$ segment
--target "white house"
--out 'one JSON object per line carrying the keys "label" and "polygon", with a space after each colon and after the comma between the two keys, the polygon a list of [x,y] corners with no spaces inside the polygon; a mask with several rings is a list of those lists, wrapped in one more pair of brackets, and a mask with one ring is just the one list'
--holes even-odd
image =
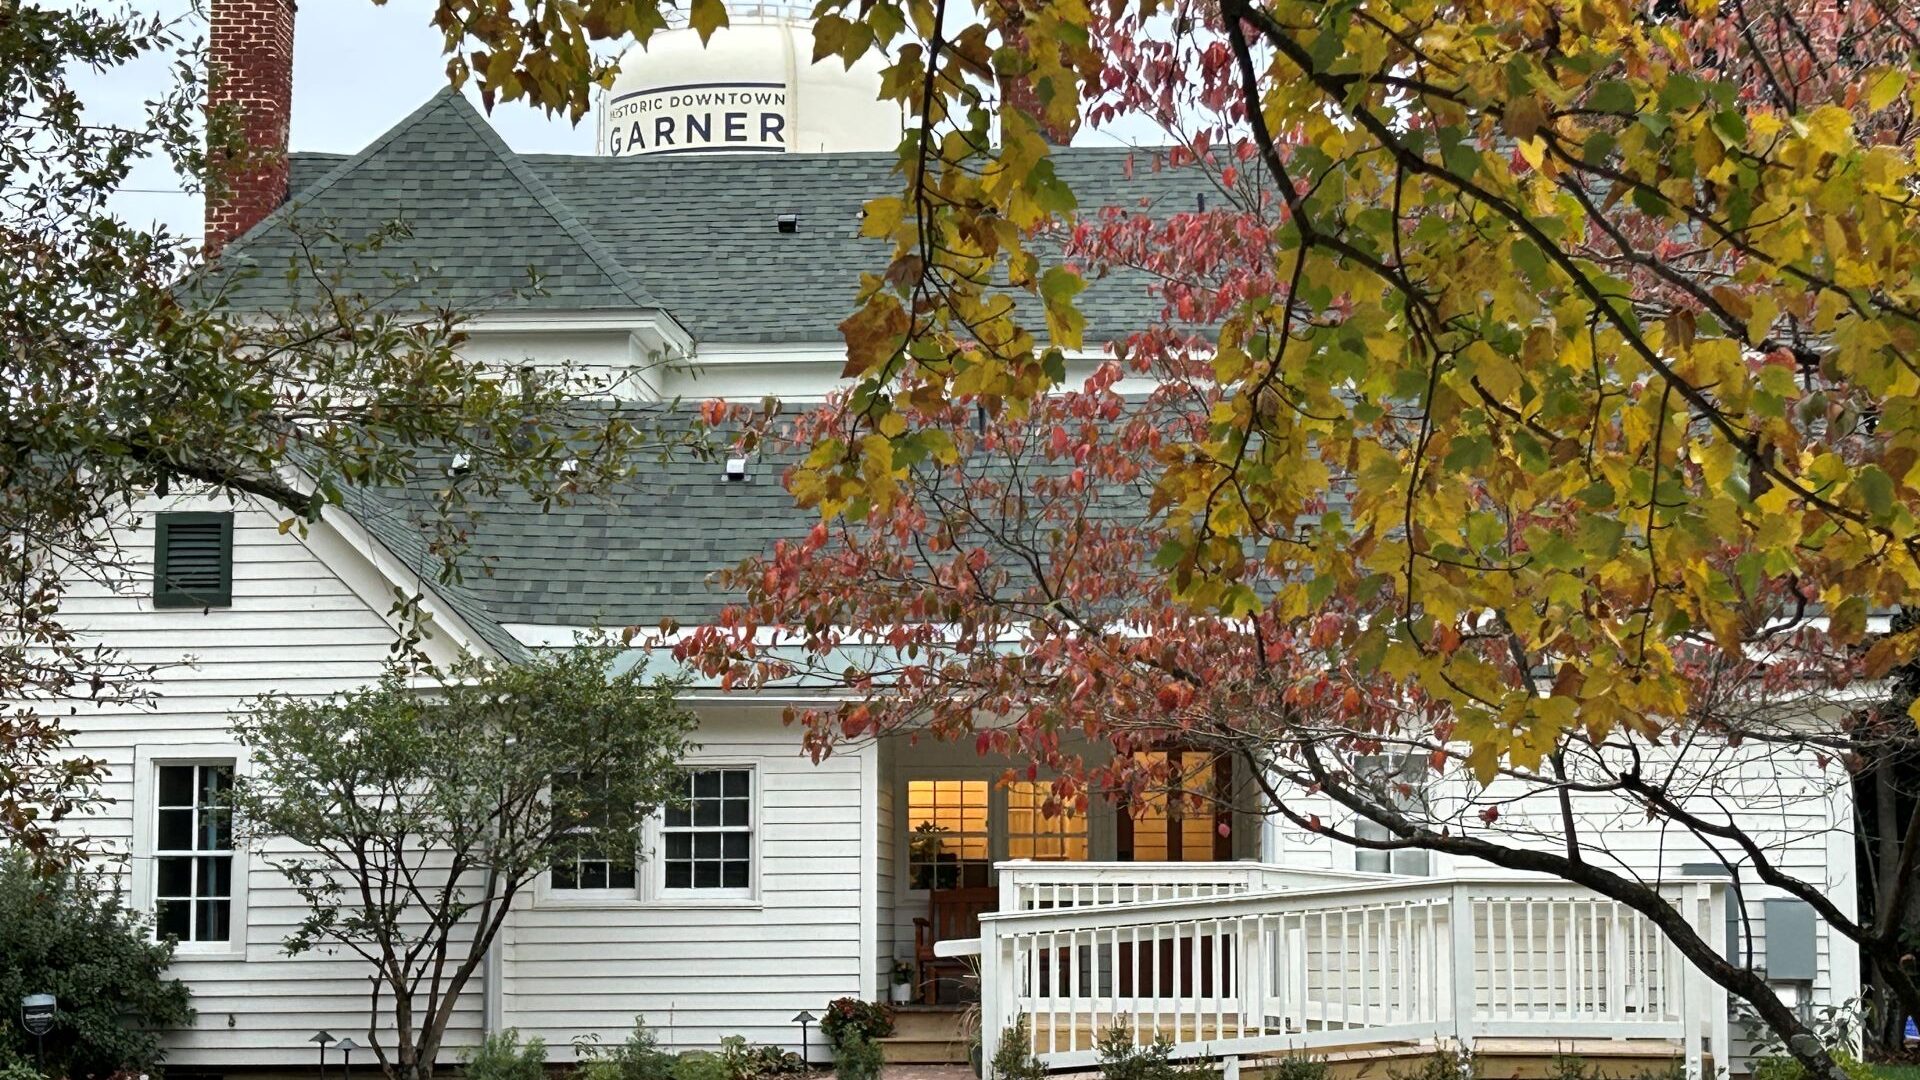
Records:
{"label": "white house", "polygon": [[[563,1060],[577,1035],[617,1038],[642,1013],[672,1048],[712,1047],[726,1034],[798,1047],[794,1015],[838,997],[882,998],[935,889],[996,888],[978,945],[989,1022],[1029,1012],[1054,1064],[1084,1061],[1089,1020],[1140,1013],[1226,1053],[1459,1032],[1541,1039],[1658,1038],[1724,1062],[1733,1050],[1723,999],[1685,969],[1634,914],[1566,887],[1436,859],[1396,864],[1242,813],[1201,821],[1160,805],[1046,821],[1032,786],[996,784],[1003,765],[961,746],[883,742],[853,747],[814,765],[779,716],[789,691],[745,697],[698,689],[694,795],[717,801],[717,842],[656,821],[650,858],[635,873],[591,864],[543,882],[519,904],[450,1041],[456,1047],[508,1026],[544,1037]],[[76,749],[108,762],[110,805],[83,825],[125,857],[132,899],[181,940],[174,971],[193,986],[199,1024],[169,1037],[176,1070],[237,1075],[311,1067],[315,1029],[358,1034],[367,1026],[365,974],[346,956],[285,956],[280,945],[302,909],[275,871],[204,824],[201,808],[246,758],[228,735],[230,714],[265,690],[323,694],[373,678],[390,650],[392,589],[427,590],[438,660],[464,649],[509,660],[593,626],[710,620],[727,600],[705,584],[707,572],[764,550],[798,521],[770,467],[731,478],[717,465],[674,463],[651,469],[616,500],[545,512],[504,498],[487,504],[473,550],[487,571],[440,585],[403,499],[357,498],[305,534],[281,532],[270,507],[191,496],[152,501],[123,537],[149,576],[73,597],[66,612],[77,628],[138,661],[164,664],[154,709],[83,712],[72,721]],[[568,359],[636,372],[621,391],[630,398],[821,396],[840,370],[837,326],[869,249],[856,239],[862,201],[889,188],[892,155],[813,146],[772,145],[758,120],[750,153],[724,153],[728,119],[676,120],[674,154],[515,155],[459,94],[441,93],[352,157],[294,154],[282,208],[230,238],[222,260],[266,271],[238,285],[239,301],[269,309],[302,287],[279,273],[301,221],[353,232],[403,218],[410,235],[382,250],[393,266],[430,266],[426,288],[489,304],[473,325],[474,354],[515,363]],[[1755,813],[1769,813],[1792,864],[1848,906],[1855,888],[1851,801],[1804,776],[1754,771]],[[1748,877],[1739,893],[1761,924],[1754,961],[1811,1003],[1839,1003],[1858,994],[1858,958],[1846,944]],[[1730,896],[1714,851],[1647,821],[1598,820],[1585,841],[1604,857],[1690,897],[1697,922],[1720,933]],[[1128,166],[1126,149],[1062,149],[1057,160],[1085,201],[1149,198],[1168,208],[1193,206],[1201,178]],[[1154,314],[1143,280],[1098,281],[1083,297],[1093,338],[1115,338]],[[815,131],[796,87],[785,88],[781,131]],[[530,263],[546,275],[543,295],[499,301]],[[291,19],[289,3],[244,5],[248,20]],[[722,66],[705,83],[753,82]]]}

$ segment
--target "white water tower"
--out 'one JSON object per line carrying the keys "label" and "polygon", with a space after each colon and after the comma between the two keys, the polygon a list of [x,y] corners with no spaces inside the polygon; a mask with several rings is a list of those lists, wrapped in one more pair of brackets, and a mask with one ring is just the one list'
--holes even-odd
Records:
{"label": "white water tower", "polygon": [[836,56],[811,64],[814,44],[807,8],[766,2],[729,5],[730,26],[717,30],[704,46],[695,30],[682,26],[655,33],[647,44],[631,46],[620,58],[620,72],[599,105],[598,152],[609,156],[704,155],[735,153],[811,153],[891,150],[899,143],[903,117],[897,104],[877,100],[886,60],[874,50],[848,70]]}

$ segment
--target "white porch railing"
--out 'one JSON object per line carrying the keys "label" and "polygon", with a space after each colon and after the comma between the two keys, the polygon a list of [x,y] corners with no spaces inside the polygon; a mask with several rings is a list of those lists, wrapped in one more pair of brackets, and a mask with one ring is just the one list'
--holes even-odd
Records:
{"label": "white porch railing", "polygon": [[999,912],[1007,912],[1119,903],[1208,898],[1252,892],[1328,887],[1337,885],[1404,881],[1391,875],[1291,867],[1259,862],[1044,862],[1017,860],[995,864],[1000,890]]}
{"label": "white porch railing", "polygon": [[[1343,875],[1331,886],[1323,875],[1255,864],[1110,865],[1013,863],[1000,866],[1003,910],[981,918],[980,958],[983,1054],[990,1062],[1002,1030],[1026,1016],[1037,1055],[1050,1067],[1082,1067],[1096,1062],[1095,1041],[1115,1023],[1127,1027],[1141,1044],[1164,1032],[1175,1041],[1177,1057],[1235,1057],[1400,1041],[1451,1040],[1470,1046],[1478,1037],[1651,1038],[1671,1040],[1684,1051],[1690,1077],[1698,1078],[1707,1048],[1724,1062],[1728,1044],[1726,995],[1687,964],[1651,921],[1624,905],[1555,880],[1392,879],[1379,875]],[[1708,941],[1720,941],[1725,885],[1690,879],[1664,888]],[[943,951],[966,952],[973,943],[945,943]]]}

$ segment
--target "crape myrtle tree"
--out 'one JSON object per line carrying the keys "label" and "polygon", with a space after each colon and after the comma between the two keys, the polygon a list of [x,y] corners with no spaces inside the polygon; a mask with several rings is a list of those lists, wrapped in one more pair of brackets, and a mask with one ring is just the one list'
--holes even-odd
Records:
{"label": "crape myrtle tree", "polygon": [[233,791],[235,830],[299,894],[307,910],[284,944],[290,956],[318,950],[356,956],[368,964],[368,1042],[387,1076],[402,1080],[430,1079],[460,996],[476,976],[517,895],[548,869],[591,859],[633,866],[645,817],[685,789],[676,763],[686,751],[694,717],[677,703],[672,679],[646,679],[644,665],[622,668],[617,647],[598,642],[509,665],[465,661],[439,673],[397,664],[375,685],[318,699],[275,695],[261,699],[234,727],[249,756]]}
{"label": "crape myrtle tree", "polygon": [[[444,306],[416,274],[394,274],[379,289],[342,289],[350,265],[405,233],[398,225],[367,235],[333,235],[325,222],[300,222],[305,248],[292,264],[259,269],[307,278],[309,301],[280,311],[241,311],[228,299],[238,277],[199,280],[196,246],[165,228],[127,221],[110,202],[142,159],[168,160],[193,188],[220,189],[230,169],[246,168],[255,152],[236,143],[237,118],[222,111],[202,121],[204,63],[192,20],[155,18],[123,7],[0,0],[0,410],[0,752],[0,839],[57,863],[85,846],[60,820],[97,800],[100,763],[69,751],[60,720],[78,708],[144,703],[154,670],[74,632],[64,609],[74,587],[132,588],[141,556],[115,544],[141,498],[195,490],[249,497],[302,526],[353,485],[408,485],[437,491],[422,525],[445,573],[457,573],[467,496],[510,484],[546,501],[596,489],[660,447],[645,422],[586,402],[606,396],[604,387],[565,365],[503,378],[461,355],[466,319],[487,305]],[[86,108],[75,74],[118,72],[138,64],[159,72],[143,113],[112,122]],[[456,484],[439,467],[450,453],[465,453],[468,469]],[[417,596],[396,613],[417,625]]]}

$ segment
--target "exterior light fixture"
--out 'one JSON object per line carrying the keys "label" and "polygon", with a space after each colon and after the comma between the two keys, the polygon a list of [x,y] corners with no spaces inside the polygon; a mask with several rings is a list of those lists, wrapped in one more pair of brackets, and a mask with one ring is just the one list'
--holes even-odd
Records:
{"label": "exterior light fixture", "polygon": [[800,1024],[802,1028],[802,1062],[811,1066],[809,1027],[817,1018],[810,1011],[802,1010],[793,1018],[793,1022]]}
{"label": "exterior light fixture", "polygon": [[343,1062],[343,1078],[350,1076],[350,1065],[351,1053],[360,1047],[350,1038],[343,1038],[337,1043],[335,1048],[342,1054]]}
{"label": "exterior light fixture", "polygon": [[53,994],[37,993],[23,996],[21,1000],[21,1022],[24,1029],[35,1036],[36,1044],[36,1070],[45,1073],[42,1063],[43,1051],[43,1036],[51,1028],[57,1012],[57,1000]]}
{"label": "exterior light fixture", "polygon": [[308,1041],[316,1044],[319,1051],[319,1058],[320,1076],[324,1080],[325,1074],[325,1058],[328,1045],[336,1042],[336,1038],[323,1029],[315,1033]]}

